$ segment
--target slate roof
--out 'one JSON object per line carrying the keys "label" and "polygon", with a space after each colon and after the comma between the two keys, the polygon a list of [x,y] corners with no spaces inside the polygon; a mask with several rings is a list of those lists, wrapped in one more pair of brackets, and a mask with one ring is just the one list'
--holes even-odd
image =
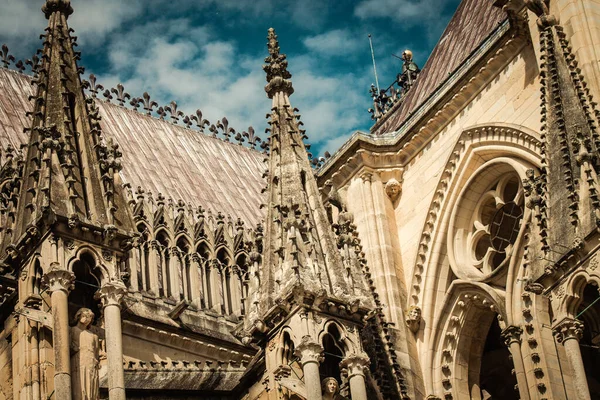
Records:
{"label": "slate roof", "polygon": [[468,57],[507,17],[505,12],[494,6],[493,0],[463,0],[459,6],[428,59],[414,85],[409,91],[401,105],[391,115],[387,116],[381,125],[374,127],[373,134],[381,134],[398,130],[412,112],[419,108]]}
{"label": "slate roof", "polygon": [[[139,112],[97,99],[103,133],[112,138],[119,144],[123,154],[122,179],[135,190],[138,186],[156,195],[160,193],[175,200],[181,199],[195,207],[201,206],[206,209],[240,218],[252,226],[264,218],[259,206],[263,201],[261,190],[265,183],[262,175],[265,168],[262,153],[240,145],[224,141],[172,123],[147,116]],[[29,127],[31,122],[25,113],[33,108],[27,97],[34,93],[29,76],[0,67],[0,147],[3,152],[9,143],[16,148],[27,141],[27,134],[23,132],[23,127]]]}

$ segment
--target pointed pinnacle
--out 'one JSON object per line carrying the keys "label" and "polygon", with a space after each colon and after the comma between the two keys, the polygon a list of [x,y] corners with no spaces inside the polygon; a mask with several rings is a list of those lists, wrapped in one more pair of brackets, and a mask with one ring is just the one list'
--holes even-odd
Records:
{"label": "pointed pinnacle", "polygon": [[285,54],[280,53],[280,49],[276,34],[273,28],[268,29],[268,46],[269,56],[265,58],[265,64],[262,69],[266,72],[266,79],[268,83],[265,87],[265,90],[269,98],[273,98],[276,92],[285,92],[289,97],[294,91],[290,80],[291,74],[287,69],[288,62]]}

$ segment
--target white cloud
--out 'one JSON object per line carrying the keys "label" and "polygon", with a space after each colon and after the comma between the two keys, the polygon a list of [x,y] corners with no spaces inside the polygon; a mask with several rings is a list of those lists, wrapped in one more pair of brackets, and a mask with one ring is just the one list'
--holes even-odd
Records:
{"label": "white cloud", "polygon": [[104,40],[107,34],[120,27],[126,22],[138,16],[143,10],[143,0],[78,0],[74,6],[75,12],[69,19],[69,25],[74,28],[80,38],[79,43],[88,46],[95,46],[101,44]]}
{"label": "white cloud", "polygon": [[356,34],[347,29],[336,29],[317,35],[308,37],[303,40],[303,43],[308,50],[312,51],[324,56],[351,56],[360,48],[366,46],[366,41],[358,38]]}
{"label": "white cloud", "polygon": [[[68,20],[69,26],[76,30],[79,44],[89,47],[98,45],[103,42],[108,34],[118,28],[124,23],[139,15],[142,10],[143,0],[78,0],[74,6],[75,12]],[[32,47],[39,44],[39,36],[44,30],[48,23],[41,10],[43,2],[39,0],[2,0],[0,16],[0,36],[12,45],[11,52],[19,58],[29,58],[32,54]],[[19,43],[18,48],[12,43]]]}
{"label": "white cloud", "polygon": [[429,40],[437,40],[438,37],[446,23],[446,17],[443,12],[448,0],[363,0],[354,8],[354,15],[359,18],[363,19],[376,18],[388,18],[409,28],[421,24]]}

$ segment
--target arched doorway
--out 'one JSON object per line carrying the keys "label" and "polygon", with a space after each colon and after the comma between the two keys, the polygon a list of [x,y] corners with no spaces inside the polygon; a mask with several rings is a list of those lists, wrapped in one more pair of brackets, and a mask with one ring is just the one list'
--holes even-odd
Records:
{"label": "arched doorway", "polygon": [[510,372],[514,368],[510,352],[504,342],[501,334],[502,332],[497,318],[493,318],[485,342],[481,358],[481,366],[479,379],[481,391],[481,396],[482,400],[491,399],[514,400],[519,400],[520,396],[516,386],[517,382],[515,376]]}

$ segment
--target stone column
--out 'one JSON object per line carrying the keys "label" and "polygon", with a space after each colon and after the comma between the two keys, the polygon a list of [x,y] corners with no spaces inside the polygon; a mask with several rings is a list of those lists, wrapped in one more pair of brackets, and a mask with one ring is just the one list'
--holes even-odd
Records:
{"label": "stone column", "polygon": [[307,396],[307,400],[322,400],[321,379],[320,380],[319,368],[320,362],[323,360],[322,353],[324,349],[320,344],[313,340],[311,336],[307,335],[303,337],[301,342],[295,351],[295,355],[300,358],[300,363],[302,367],[304,375],[304,380]]}
{"label": "stone column", "polygon": [[584,326],[582,321],[566,317],[553,327],[554,334],[558,343],[562,343],[564,347],[573,375],[573,382],[578,400],[590,400],[591,398],[588,386],[583,362],[580,349],[579,342],[582,336]]}
{"label": "stone column", "polygon": [[512,325],[510,325],[502,331],[501,335],[506,345],[509,349],[511,353],[513,361],[517,382],[519,393],[521,399],[528,399],[530,398],[526,375],[521,349],[521,342],[522,328]]}
{"label": "stone column", "polygon": [[68,312],[68,294],[74,287],[75,276],[72,272],[60,268],[57,263],[53,263],[49,272],[43,275],[42,280],[42,284],[51,294],[51,299],[53,322],[53,347],[55,360],[54,363],[55,369],[54,382],[55,398],[60,399],[71,400],[71,378],[70,355],[70,346]]}
{"label": "stone column", "polygon": [[364,353],[354,354],[356,353],[351,353],[343,359],[339,367],[347,370],[350,388],[350,391],[352,400],[367,400],[367,393],[365,379],[365,371],[368,367],[370,363],[368,356]]}
{"label": "stone column", "polygon": [[104,314],[106,350],[108,365],[108,378],[109,400],[126,400],[124,379],[122,337],[121,316],[120,312],[122,299],[126,292],[126,286],[121,282],[110,282],[101,287],[96,294],[96,298],[101,300]]}

